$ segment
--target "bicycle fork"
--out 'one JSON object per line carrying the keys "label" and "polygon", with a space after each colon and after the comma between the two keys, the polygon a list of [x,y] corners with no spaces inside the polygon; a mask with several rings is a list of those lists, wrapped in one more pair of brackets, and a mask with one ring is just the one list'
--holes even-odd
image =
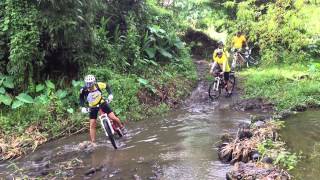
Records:
{"label": "bicycle fork", "polygon": [[108,117],[105,116],[107,115],[103,115],[100,117],[100,121],[101,125],[103,128],[106,135],[107,137],[108,135],[108,134],[105,128],[104,123],[105,121],[107,123],[111,130],[111,133],[114,134],[115,133],[111,123]]}
{"label": "bicycle fork", "polygon": [[216,77],[216,83],[214,83],[213,88],[215,91],[218,91],[220,83],[220,80],[218,79],[221,79]]}

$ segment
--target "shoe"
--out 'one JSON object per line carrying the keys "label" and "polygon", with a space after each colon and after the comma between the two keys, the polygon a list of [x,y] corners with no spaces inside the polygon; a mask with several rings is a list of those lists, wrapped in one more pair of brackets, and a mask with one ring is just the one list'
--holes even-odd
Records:
{"label": "shoe", "polygon": [[124,136],[125,135],[128,133],[128,132],[126,128],[124,127],[120,128],[120,129]]}
{"label": "shoe", "polygon": [[231,97],[232,93],[228,93],[224,96],[227,97]]}

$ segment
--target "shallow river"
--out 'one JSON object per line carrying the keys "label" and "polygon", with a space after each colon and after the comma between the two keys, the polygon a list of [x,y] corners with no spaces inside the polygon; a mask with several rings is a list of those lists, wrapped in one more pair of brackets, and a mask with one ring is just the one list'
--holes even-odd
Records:
{"label": "shallow river", "polygon": [[127,125],[129,131],[128,136],[120,140],[121,147],[117,150],[114,150],[110,143],[101,132],[98,136],[98,146],[94,149],[80,149],[78,144],[89,139],[88,134],[77,135],[48,143],[42,146],[37,150],[24,158],[17,160],[8,168],[9,163],[0,165],[1,172],[0,176],[4,177],[15,171],[15,177],[23,174],[34,177],[50,174],[56,177],[68,176],[71,179],[103,179],[107,178],[114,179],[181,179],[225,179],[225,174],[231,166],[220,163],[217,156],[216,147],[217,142],[219,142],[221,135],[230,130],[234,131],[238,124],[245,121],[249,121],[249,114],[230,110],[227,103],[222,102],[218,104],[209,102],[182,109],[178,111],[172,112],[164,116],[130,124]]}

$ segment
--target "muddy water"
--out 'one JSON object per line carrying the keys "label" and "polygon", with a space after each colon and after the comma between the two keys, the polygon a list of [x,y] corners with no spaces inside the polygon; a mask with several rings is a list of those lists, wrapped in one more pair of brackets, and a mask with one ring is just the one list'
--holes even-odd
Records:
{"label": "muddy water", "polygon": [[[228,104],[207,103],[190,108],[180,110],[161,117],[135,123],[128,124],[129,133],[127,137],[120,140],[121,148],[118,150],[114,150],[109,141],[107,141],[103,134],[99,134],[98,145],[95,149],[89,148],[80,149],[78,144],[88,139],[87,134],[80,135],[58,140],[44,145],[37,150],[21,160],[14,161],[15,165],[5,168],[11,163],[1,164],[2,177],[14,172],[15,176],[23,175],[29,175],[34,177],[49,174],[56,176],[68,176],[75,179],[91,178],[98,179],[104,178],[119,179],[189,179],[225,179],[225,174],[229,166],[219,162],[216,151],[216,144],[224,132],[236,128],[237,124],[244,121],[248,121],[248,114],[233,111],[228,108]],[[93,173],[89,173],[92,168],[98,169]],[[72,168],[72,164],[75,166],[79,164],[77,168]]]}
{"label": "muddy water", "polygon": [[293,170],[294,171],[290,173],[297,179],[319,180],[320,174],[320,115],[320,111],[310,110],[296,115],[290,118],[286,122],[286,126],[281,133],[283,138],[289,147],[291,149],[295,152],[298,153],[302,152],[302,160],[298,164],[297,168]]}

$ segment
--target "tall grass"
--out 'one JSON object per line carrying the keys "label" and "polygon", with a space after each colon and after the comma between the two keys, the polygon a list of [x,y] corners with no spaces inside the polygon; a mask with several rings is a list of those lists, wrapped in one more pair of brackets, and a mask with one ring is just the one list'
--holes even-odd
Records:
{"label": "tall grass", "polygon": [[290,66],[289,65],[274,67],[251,69],[241,72],[240,75],[245,79],[244,83],[245,91],[245,97],[263,97],[272,101],[276,103],[277,110],[287,109],[298,105],[305,104],[320,104],[320,71],[313,72],[308,69],[308,67],[299,64],[295,64]]}

